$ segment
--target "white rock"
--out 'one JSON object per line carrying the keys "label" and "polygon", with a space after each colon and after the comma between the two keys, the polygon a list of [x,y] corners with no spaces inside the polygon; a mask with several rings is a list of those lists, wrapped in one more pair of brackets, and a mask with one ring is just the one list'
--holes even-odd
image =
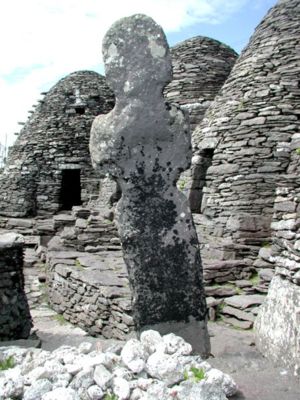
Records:
{"label": "white rock", "polygon": [[165,354],[159,352],[155,352],[148,358],[146,366],[146,370],[149,375],[154,378],[165,381],[167,385],[171,385],[176,383],[183,379],[184,371],[184,365],[181,364],[176,356]]}
{"label": "white rock", "polygon": [[78,349],[79,353],[86,354],[90,353],[92,348],[92,344],[89,342],[83,342],[79,345]]}
{"label": "white rock", "polygon": [[116,367],[113,373],[114,377],[117,377],[127,379],[125,380],[129,381],[133,379],[133,373],[126,368],[124,367],[118,367],[117,369]]}
{"label": "white rock", "polygon": [[167,385],[163,382],[159,381],[155,381],[148,387],[147,391],[147,395],[151,398],[153,397],[153,399],[159,399],[164,400],[162,399],[167,399],[168,395],[168,390]]}
{"label": "white rock", "polygon": [[137,388],[133,390],[131,394],[130,400],[139,400],[146,399],[147,393],[144,391],[138,388]]}
{"label": "white rock", "polygon": [[135,373],[139,373],[140,372],[144,369],[147,356],[147,353],[144,346],[136,339],[130,339],[124,346],[121,352],[121,357],[123,362],[129,369]]}
{"label": "white rock", "polygon": [[80,364],[76,362],[77,363],[71,364],[73,363],[67,364],[65,366],[66,371],[72,375],[75,375],[80,372],[83,368],[83,364]]}
{"label": "white rock", "polygon": [[14,361],[15,365],[17,365],[21,364],[26,357],[26,356],[29,351],[29,349],[20,348],[15,346],[11,346],[13,347],[0,347],[0,352],[2,355],[1,359],[6,359],[10,357],[12,357]]}
{"label": "white rock", "polygon": [[136,382],[136,387],[137,387],[141,389],[146,391],[153,382],[154,380],[151,378],[139,378]]}
{"label": "white rock", "polygon": [[[57,388],[61,387],[59,388],[64,388],[69,386],[69,384],[70,380],[68,379],[64,379],[60,377],[58,377],[60,378],[56,380],[53,384],[53,389]],[[64,376],[67,374],[63,374]],[[67,375],[69,375],[68,373]]]}
{"label": "white rock", "polygon": [[80,400],[80,398],[74,390],[70,388],[57,388],[47,393],[42,396],[41,400]]}
{"label": "white rock", "polygon": [[113,375],[102,365],[98,365],[100,366],[96,366],[94,373],[93,378],[97,385],[100,386],[101,389],[106,390],[107,387],[109,387],[109,385],[113,377]]}
{"label": "white rock", "polygon": [[73,379],[70,384],[69,387],[75,390],[77,390],[80,388],[87,388],[92,385],[94,384],[94,372],[93,368],[85,368],[79,372]]}
{"label": "white rock", "polygon": [[59,361],[55,360],[50,360],[46,361],[43,368],[45,369],[45,372],[44,377],[52,381],[56,381],[57,380],[59,375],[64,373],[66,370],[65,366],[62,365]]}
{"label": "white rock", "polygon": [[21,374],[21,370],[19,366],[12,368],[0,373],[0,399],[18,398],[23,395],[24,386],[24,382],[23,378]]}
{"label": "white rock", "polygon": [[91,385],[87,390],[88,395],[91,400],[99,400],[103,398],[104,394],[102,390],[99,386],[95,385]]}
{"label": "white rock", "polygon": [[140,336],[140,340],[143,345],[148,353],[151,354],[157,351],[165,352],[165,347],[166,347],[162,337],[159,332],[152,330],[149,330],[142,332]]}
{"label": "white rock", "polygon": [[126,400],[129,398],[130,394],[130,387],[128,382],[123,378],[114,378],[113,381],[112,387],[114,392],[117,396],[119,400]]}
{"label": "white rock", "polygon": [[33,384],[36,380],[41,379],[46,379],[47,377],[46,369],[42,366],[39,366],[30,371],[28,374],[24,376],[24,382],[26,385]]}
{"label": "white rock", "polygon": [[179,355],[187,355],[191,354],[192,350],[192,346],[188,343],[182,338],[178,336],[177,336],[173,333],[168,334],[163,336],[163,340],[166,346],[166,353],[169,354],[173,354],[175,353]]}
{"label": "white rock", "polygon": [[51,356],[51,353],[48,351],[43,350],[39,349],[31,349],[30,353],[34,364],[34,368],[39,366],[43,366],[47,360],[49,360]]}
{"label": "white rock", "polygon": [[210,370],[206,372],[205,381],[210,384],[214,386],[219,386],[224,392],[226,396],[233,396],[237,391],[237,386],[233,379],[227,374],[217,369],[213,368],[210,369]]}
{"label": "white rock", "polygon": [[114,353],[108,352],[107,353],[103,353],[95,355],[94,357],[90,357],[88,361],[87,362],[88,364],[93,366],[101,364],[103,364],[107,369],[112,370],[117,367],[120,363],[121,359],[122,358]]}
{"label": "white rock", "polygon": [[51,382],[47,379],[39,379],[30,386],[25,392],[23,398],[23,400],[40,400],[43,394],[52,391],[53,387]]}
{"label": "white rock", "polygon": [[65,345],[63,346],[61,346],[53,351],[52,354],[52,358],[56,360],[65,364],[72,362],[73,362],[74,358],[79,354],[77,348]]}
{"label": "white rock", "polygon": [[228,400],[224,393],[220,386],[215,386],[208,383],[204,381],[197,383],[196,384],[192,382],[187,381],[177,386],[172,388],[172,390],[176,395],[175,399],[182,400],[212,400]]}
{"label": "white rock", "polygon": [[77,358],[77,354],[73,352],[69,352],[71,353],[65,353],[61,358],[60,356],[61,361],[65,364],[70,364],[75,363]]}

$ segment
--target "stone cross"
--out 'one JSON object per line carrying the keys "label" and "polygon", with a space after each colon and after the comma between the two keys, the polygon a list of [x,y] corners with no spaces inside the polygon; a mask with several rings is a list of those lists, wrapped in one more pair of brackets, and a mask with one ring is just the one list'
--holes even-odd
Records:
{"label": "stone cross", "polygon": [[197,237],[187,199],[175,186],[181,172],[190,166],[191,150],[189,124],[186,116],[178,106],[166,103],[162,94],[164,86],[172,80],[172,70],[169,49],[163,30],[150,18],[139,14],[117,21],[108,31],[103,41],[103,53],[107,82],[115,93],[116,101],[115,107],[109,114],[98,116],[94,121],[91,132],[90,149],[93,165],[117,181],[123,193],[117,207],[119,232],[133,296],[133,315],[137,331],[152,328],[164,333],[173,332],[182,336],[192,344],[194,349],[203,356],[209,356],[210,346],[207,331],[207,309],[202,281],[202,269]]}

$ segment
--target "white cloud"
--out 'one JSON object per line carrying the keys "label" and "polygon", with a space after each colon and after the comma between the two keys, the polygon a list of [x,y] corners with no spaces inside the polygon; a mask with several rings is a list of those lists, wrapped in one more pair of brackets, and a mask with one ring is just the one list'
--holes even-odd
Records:
{"label": "white cloud", "polygon": [[202,22],[219,23],[251,0],[110,0],[106,2],[99,0],[11,0],[2,4],[0,15],[0,47],[1,53],[0,76],[0,103],[1,111],[0,134],[0,142],[4,143],[4,136],[8,133],[10,142],[15,138],[11,134],[19,129],[17,121],[25,121],[27,117],[27,111],[36,100],[41,90],[47,89],[63,76],[76,70],[85,69],[93,69],[100,70],[101,60],[101,39],[111,24],[119,18],[137,13],[144,13],[154,18],[164,29],[166,33],[178,31],[195,23]]}

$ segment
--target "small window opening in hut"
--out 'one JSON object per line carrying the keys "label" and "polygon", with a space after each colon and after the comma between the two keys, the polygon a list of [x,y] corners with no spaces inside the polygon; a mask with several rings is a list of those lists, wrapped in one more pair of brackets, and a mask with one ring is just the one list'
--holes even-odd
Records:
{"label": "small window opening in hut", "polygon": [[60,202],[62,210],[71,210],[73,206],[80,205],[81,203],[81,188],[80,173],[80,169],[66,169],[62,171],[61,189],[60,194]]}
{"label": "small window opening in hut", "polygon": [[85,112],[85,107],[83,106],[76,106],[75,108],[76,114],[83,115]]}
{"label": "small window opening in hut", "polygon": [[193,176],[192,186],[189,197],[190,205],[192,212],[197,213],[201,213],[201,207],[203,195],[203,189],[206,185],[206,177],[208,168],[211,166],[213,158],[214,149],[203,149],[200,154],[200,162],[193,166],[192,176]]}

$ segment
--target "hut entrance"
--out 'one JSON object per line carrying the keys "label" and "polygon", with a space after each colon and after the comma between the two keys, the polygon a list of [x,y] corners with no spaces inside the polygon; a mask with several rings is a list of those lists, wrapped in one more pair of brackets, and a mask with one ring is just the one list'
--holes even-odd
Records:
{"label": "hut entrance", "polygon": [[201,213],[201,207],[203,195],[203,189],[206,185],[206,176],[208,168],[211,166],[214,152],[214,149],[203,149],[200,154],[200,159],[198,163],[194,167],[192,173],[193,178],[192,185],[189,198],[191,210],[195,213]]}
{"label": "hut entrance", "polygon": [[66,169],[62,171],[61,189],[60,194],[60,204],[62,210],[71,210],[73,206],[81,204],[81,190],[80,173],[80,169]]}

